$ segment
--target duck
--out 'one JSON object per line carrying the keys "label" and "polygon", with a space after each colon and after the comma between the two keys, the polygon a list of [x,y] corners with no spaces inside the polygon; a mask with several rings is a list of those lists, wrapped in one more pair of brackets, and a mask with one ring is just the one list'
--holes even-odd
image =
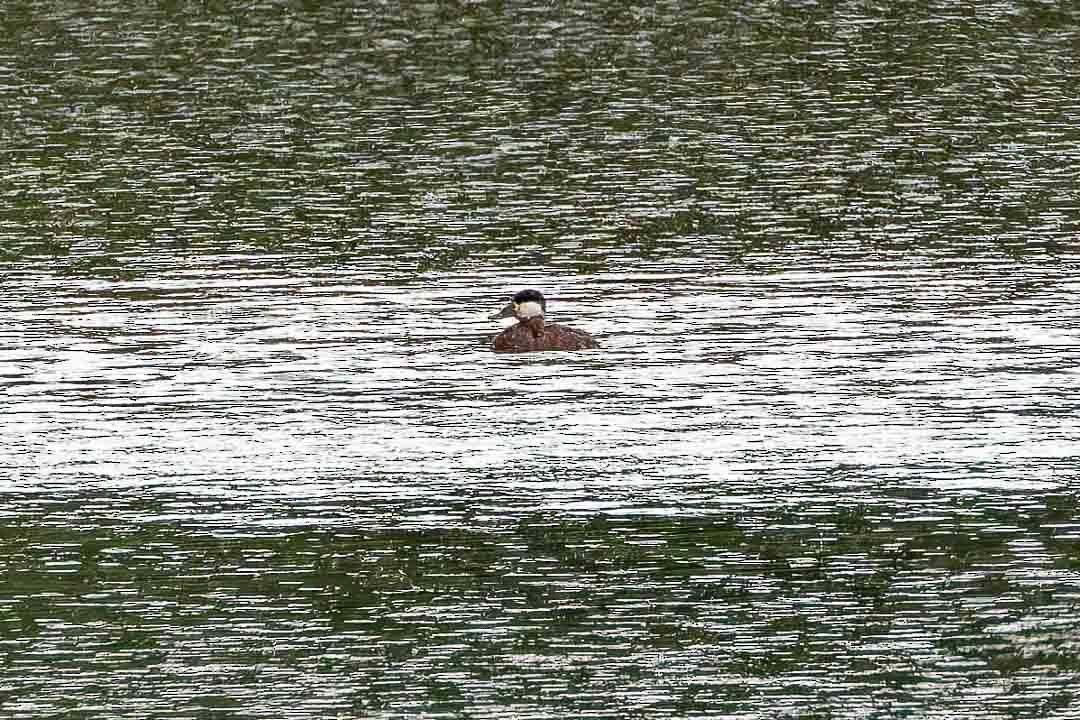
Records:
{"label": "duck", "polygon": [[546,300],[538,290],[526,289],[515,293],[507,305],[489,319],[516,318],[518,322],[493,337],[491,347],[494,352],[571,351],[598,348],[599,344],[593,336],[584,331],[561,325],[545,323]]}

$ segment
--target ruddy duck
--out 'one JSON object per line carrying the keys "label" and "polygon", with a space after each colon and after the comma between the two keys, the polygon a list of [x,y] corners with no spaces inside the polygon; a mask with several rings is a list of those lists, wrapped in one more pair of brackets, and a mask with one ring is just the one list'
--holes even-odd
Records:
{"label": "ruddy duck", "polygon": [[555,350],[579,350],[599,347],[597,341],[589,334],[583,331],[555,324],[546,324],[544,318],[546,303],[541,293],[533,288],[516,293],[508,305],[490,319],[516,317],[518,322],[494,337],[491,344],[494,352],[521,352]]}

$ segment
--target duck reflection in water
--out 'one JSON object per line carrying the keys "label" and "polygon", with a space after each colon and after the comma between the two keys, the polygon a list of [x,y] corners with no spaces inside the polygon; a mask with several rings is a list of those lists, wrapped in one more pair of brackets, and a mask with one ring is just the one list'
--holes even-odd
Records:
{"label": "duck reflection in water", "polygon": [[494,337],[491,344],[494,352],[521,352],[559,350],[580,350],[600,347],[597,341],[589,334],[583,331],[561,325],[545,323],[546,300],[538,290],[528,289],[516,293],[509,304],[498,313],[492,316],[492,319],[515,317],[518,322]]}

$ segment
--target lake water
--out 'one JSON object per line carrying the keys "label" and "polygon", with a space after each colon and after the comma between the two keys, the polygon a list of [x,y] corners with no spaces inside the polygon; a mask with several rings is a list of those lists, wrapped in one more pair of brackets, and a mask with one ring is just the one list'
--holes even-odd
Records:
{"label": "lake water", "polygon": [[[183,3],[147,8],[55,2],[6,14],[0,41],[0,489],[3,535],[0,541],[0,707],[9,718],[1080,718],[1080,411],[1080,100],[1074,55],[1080,12],[1017,0],[979,5],[744,2],[713,10],[690,4],[377,3],[366,6],[253,3],[232,14]],[[550,319],[597,334],[602,351],[495,356],[486,343],[503,325],[487,318],[525,286],[545,291]]]}

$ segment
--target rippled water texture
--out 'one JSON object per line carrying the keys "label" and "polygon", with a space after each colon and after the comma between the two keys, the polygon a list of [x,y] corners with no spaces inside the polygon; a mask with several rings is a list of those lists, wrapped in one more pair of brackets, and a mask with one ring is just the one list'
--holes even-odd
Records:
{"label": "rippled water texture", "polygon": [[[194,4],[47,3],[6,9],[0,22],[0,528],[0,715],[12,718],[1076,718],[1080,717],[1080,522],[1077,518],[1080,336],[1077,224],[1080,208],[1079,14],[1065,5],[1022,3],[738,3],[703,11],[702,4],[490,3],[247,4],[233,11]],[[600,352],[493,355],[485,342],[501,325],[486,318],[523,286],[545,290],[551,320],[595,332]]]}

